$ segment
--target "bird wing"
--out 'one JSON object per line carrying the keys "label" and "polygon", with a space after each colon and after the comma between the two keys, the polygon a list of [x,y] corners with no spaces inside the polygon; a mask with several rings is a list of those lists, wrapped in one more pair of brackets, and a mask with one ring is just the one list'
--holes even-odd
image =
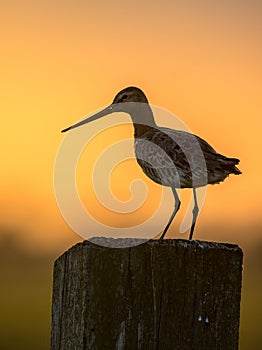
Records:
{"label": "bird wing", "polygon": [[208,183],[212,184],[222,182],[230,173],[239,174],[242,172],[234,165],[238,164],[239,160],[235,158],[228,158],[218,153],[204,140],[200,137],[182,130],[174,130],[167,128],[162,128],[158,127],[154,132],[150,131],[143,134],[141,138],[136,140],[136,154],[138,161],[142,168],[146,168],[147,175],[153,174],[157,177],[156,173],[161,175],[161,183],[164,184],[164,178],[167,173],[170,179],[168,186],[179,177],[181,187],[194,187],[203,186]]}
{"label": "bird wing", "polygon": [[[142,138],[136,139],[135,144],[136,156],[142,168],[146,166],[150,170],[160,172],[167,170],[170,175],[171,170],[175,177],[179,176],[182,182],[184,178],[185,183],[189,184],[193,180],[196,186],[207,184],[207,180],[208,176],[205,158],[197,136],[181,130],[174,130],[166,128],[159,128],[153,132],[145,133]],[[215,152],[206,142],[206,147],[210,147],[210,151]]]}
{"label": "bird wing", "polygon": [[[205,168],[203,151],[200,146],[199,137],[181,130],[174,130],[166,128],[160,128],[153,133],[145,133],[142,138],[140,138],[135,141],[137,157],[146,161],[155,168],[160,168],[164,167],[171,168],[175,167],[184,171],[188,169],[192,171],[197,169],[200,166]],[[214,152],[216,152],[205,141],[205,146]]]}

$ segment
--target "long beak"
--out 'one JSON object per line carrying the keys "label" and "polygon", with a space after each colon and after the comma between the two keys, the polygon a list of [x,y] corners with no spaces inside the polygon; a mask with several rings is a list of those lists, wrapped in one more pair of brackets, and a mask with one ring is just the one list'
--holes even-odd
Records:
{"label": "long beak", "polygon": [[103,117],[114,112],[114,106],[116,106],[112,104],[101,111],[92,116],[85,119],[67,128],[62,130],[61,132],[66,132],[69,130],[76,128],[80,126],[98,119]]}

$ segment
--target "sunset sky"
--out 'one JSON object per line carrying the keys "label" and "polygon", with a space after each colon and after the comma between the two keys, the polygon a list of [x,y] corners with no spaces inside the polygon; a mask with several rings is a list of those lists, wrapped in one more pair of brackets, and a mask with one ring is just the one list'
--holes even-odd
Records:
{"label": "sunset sky", "polygon": [[[261,129],[262,17],[262,1],[186,1],[182,2],[160,1],[105,1],[65,1],[61,2],[45,1],[9,1],[1,4],[0,18],[1,40],[1,160],[0,235],[14,235],[21,245],[30,249],[52,249],[72,237],[72,231],[63,219],[56,203],[53,186],[53,173],[56,154],[65,135],[60,133],[62,129],[78,121],[85,116],[111,103],[116,93],[123,88],[132,85],[140,87],[153,105],[160,106],[174,113],[196,134],[207,140],[217,151],[228,156],[240,158],[241,176],[231,176],[222,184],[208,187],[205,205],[200,215],[195,232],[196,238],[239,243],[244,236],[259,238],[261,223],[262,188],[261,183],[262,170],[261,157],[262,142]],[[149,206],[128,216],[106,212],[95,200],[90,183],[89,167],[99,158],[98,150],[108,146],[113,139],[117,142],[117,136],[132,137],[132,128],[128,126],[95,138],[80,158],[79,169],[83,180],[86,159],[87,185],[79,184],[86,206],[92,208],[100,219],[123,227],[147,217]],[[142,176],[141,170],[131,159],[112,175],[112,190],[121,201],[130,198],[129,186],[133,176]],[[184,204],[174,226],[172,237],[176,237],[188,203],[187,192],[182,196]],[[156,205],[160,187],[143,177],[148,183],[152,206]],[[98,130],[111,121],[109,117],[95,126]],[[226,237],[222,232],[225,227],[232,227],[232,234]],[[172,200],[167,206],[167,210],[172,211],[173,205]],[[127,116],[123,116],[123,123],[129,120]]]}

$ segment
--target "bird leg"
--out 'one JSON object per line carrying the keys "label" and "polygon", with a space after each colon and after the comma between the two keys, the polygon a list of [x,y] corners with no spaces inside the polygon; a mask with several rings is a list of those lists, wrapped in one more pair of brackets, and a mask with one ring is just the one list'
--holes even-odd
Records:
{"label": "bird leg", "polygon": [[194,200],[194,207],[192,213],[193,213],[193,217],[190,231],[189,240],[192,240],[194,230],[196,222],[197,217],[199,212],[199,210],[197,202],[196,190],[197,189],[193,188]]}
{"label": "bird leg", "polygon": [[173,193],[174,195],[175,201],[175,205],[174,210],[161,236],[160,239],[161,240],[163,239],[170,225],[174,218],[180,207],[181,202],[179,198],[175,188],[172,188]]}

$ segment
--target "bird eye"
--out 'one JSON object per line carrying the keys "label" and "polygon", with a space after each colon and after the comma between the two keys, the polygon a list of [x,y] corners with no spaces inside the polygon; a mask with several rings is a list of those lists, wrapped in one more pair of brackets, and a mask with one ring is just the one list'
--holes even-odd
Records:
{"label": "bird eye", "polygon": [[124,100],[128,98],[128,95],[124,94],[122,97],[122,100]]}

